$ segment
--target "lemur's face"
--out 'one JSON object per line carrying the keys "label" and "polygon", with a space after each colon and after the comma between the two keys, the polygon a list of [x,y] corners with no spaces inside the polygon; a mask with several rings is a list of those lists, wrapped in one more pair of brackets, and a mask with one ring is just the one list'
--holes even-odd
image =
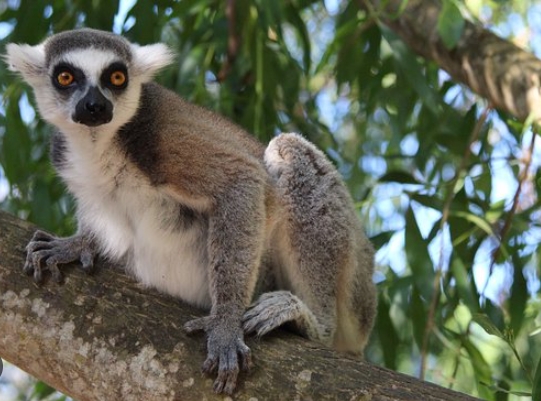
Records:
{"label": "lemur's face", "polygon": [[128,63],[111,52],[92,49],[80,49],[64,54],[53,61],[48,69],[48,75],[50,79],[51,93],[58,107],[63,110],[62,114],[76,124],[82,124],[90,127],[94,127],[111,122],[116,111],[114,107],[126,101],[125,95],[131,93],[128,89],[130,84]]}
{"label": "lemur's face", "polygon": [[20,73],[27,82],[33,87],[40,112],[43,118],[57,127],[66,134],[73,132],[99,131],[101,127],[117,129],[131,119],[137,110],[142,84],[150,79],[157,70],[170,63],[173,57],[165,45],[157,44],[146,46],[138,46],[119,36],[107,32],[85,29],[60,33],[52,36],[41,44],[36,46],[9,44],[6,60],[11,69]]}

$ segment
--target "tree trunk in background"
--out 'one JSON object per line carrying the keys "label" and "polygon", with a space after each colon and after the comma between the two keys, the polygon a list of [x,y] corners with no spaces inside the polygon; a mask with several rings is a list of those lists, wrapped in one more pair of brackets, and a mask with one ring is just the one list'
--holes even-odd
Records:
{"label": "tree trunk in background", "polygon": [[[99,261],[97,274],[90,276],[73,267],[65,266],[66,280],[62,286],[51,281],[39,286],[21,272],[25,257],[24,247],[33,234],[35,227],[0,211],[0,356],[79,401],[101,400],[178,400],[225,399],[212,393],[212,379],[201,375],[200,368],[205,356],[205,342],[202,336],[188,337],[182,330],[183,323],[204,313],[187,306],[172,298],[141,287],[130,278],[112,266]],[[321,400],[327,399],[354,400],[468,401],[474,398],[379,367],[345,357],[296,336],[281,331],[260,340],[249,338],[248,343],[252,350],[255,367],[249,374],[242,376],[239,390],[235,396],[237,400]]]}
{"label": "tree trunk in background", "polygon": [[[461,38],[455,48],[449,49],[444,45],[438,33],[437,27],[438,17],[441,11],[441,0],[432,0],[360,0],[361,7],[376,12],[377,16],[419,55],[435,62],[458,82],[466,85],[482,97],[486,98],[493,107],[500,109],[524,122],[531,114],[535,122],[541,123],[541,60],[510,42],[500,38],[486,29],[467,21]],[[403,10],[399,10],[404,2],[406,5]],[[381,13],[381,7],[385,7]]]}

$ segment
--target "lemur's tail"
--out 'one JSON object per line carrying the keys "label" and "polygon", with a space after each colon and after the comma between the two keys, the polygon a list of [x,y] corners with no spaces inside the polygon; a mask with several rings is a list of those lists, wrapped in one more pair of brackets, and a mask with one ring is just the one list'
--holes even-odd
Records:
{"label": "lemur's tail", "polygon": [[[271,141],[265,152],[265,165],[271,177],[285,215],[277,240],[282,245],[273,250],[274,268],[281,282],[279,288],[289,290],[263,294],[245,314],[245,331],[263,334],[288,321],[292,322],[303,335],[343,350],[360,352],[365,345],[375,312],[375,292],[372,287],[373,254],[371,246],[363,233],[349,192],[336,168],[319,149],[298,134],[282,134]],[[359,297],[359,291],[365,292]]]}

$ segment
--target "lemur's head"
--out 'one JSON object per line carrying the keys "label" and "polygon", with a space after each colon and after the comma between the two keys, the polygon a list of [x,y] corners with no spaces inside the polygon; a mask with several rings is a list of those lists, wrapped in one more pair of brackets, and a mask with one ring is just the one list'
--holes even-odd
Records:
{"label": "lemur's head", "polygon": [[142,84],[150,80],[159,69],[171,63],[173,58],[172,54],[166,46],[160,43],[144,46],[133,44],[122,37],[111,33],[90,29],[80,29],[60,33],[52,36],[37,46],[8,44],[5,59],[11,70],[19,73],[33,87],[40,112],[43,118],[66,133],[72,130],[80,131],[85,126],[94,129],[108,125],[118,127],[129,121],[136,111],[138,106]]}

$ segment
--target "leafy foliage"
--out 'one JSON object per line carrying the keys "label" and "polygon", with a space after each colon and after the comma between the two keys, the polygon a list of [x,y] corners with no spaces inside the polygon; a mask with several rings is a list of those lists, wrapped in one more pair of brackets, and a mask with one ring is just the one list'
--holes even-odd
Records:
{"label": "leafy foliage", "polygon": [[[539,297],[541,250],[539,148],[535,147],[533,127],[490,109],[484,101],[454,82],[434,64],[417,57],[387,28],[378,22],[378,10],[364,11],[356,1],[336,3],[313,0],[266,1],[242,0],[223,2],[216,0],[139,0],[129,9],[125,1],[36,0],[0,2],[0,47],[9,42],[39,43],[48,33],[84,26],[115,31],[140,44],[165,41],[178,53],[178,62],[160,76],[159,81],[192,101],[224,114],[264,141],[281,131],[299,131],[327,151],[344,175],[359,206],[359,213],[378,251],[379,316],[367,357],[372,362],[428,379],[489,400],[516,400],[525,393],[541,398],[541,301]],[[38,119],[30,89],[0,66],[0,87],[5,101],[0,109],[0,170],[7,193],[1,207],[62,235],[74,231],[73,204],[49,165],[47,139],[51,130]],[[465,5],[473,2],[448,1],[438,21],[439,32],[449,49],[455,45],[463,29]],[[503,19],[506,14],[490,7],[495,18]],[[234,14],[228,13],[227,4],[234,4]],[[35,389],[47,396],[47,390]]]}
{"label": "leafy foliage", "polygon": [[455,2],[451,1],[447,1],[442,4],[442,10],[438,20],[438,32],[442,39],[446,47],[450,49],[454,48],[461,36],[465,25],[465,20]]}

